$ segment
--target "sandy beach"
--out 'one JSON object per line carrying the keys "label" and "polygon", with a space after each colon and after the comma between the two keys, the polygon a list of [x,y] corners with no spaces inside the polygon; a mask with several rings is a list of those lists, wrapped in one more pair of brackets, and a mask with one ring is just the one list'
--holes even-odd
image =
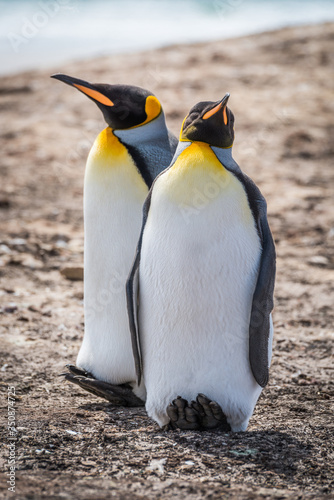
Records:
{"label": "sandy beach", "polygon": [[[106,126],[97,107],[71,88],[49,78],[52,72],[34,71],[0,78],[1,142],[0,177],[0,291],[1,387],[6,398],[8,385],[16,388],[16,493],[19,498],[72,499],[184,499],[333,498],[333,412],[334,386],[333,382],[334,194],[333,144],[334,120],[334,23],[293,28],[216,42],[175,46],[137,54],[117,55],[57,66],[53,70],[94,82],[135,84],[152,90],[163,103],[169,128],[178,135],[183,118],[197,101],[221,99],[227,91],[231,94],[229,105],[235,116],[235,142],[232,154],[245,173],[252,177],[267,199],[270,225],[275,239],[278,257],[274,316],[275,336],[270,382],[261,395],[246,433],[163,432],[147,416],[144,409],[117,408],[66,383],[59,376],[67,363],[74,363],[83,334],[83,224],[82,203],[85,160],[95,137]],[[4,445],[1,454],[1,471],[6,470],[9,449]],[[9,498],[5,481],[0,482],[0,498]],[[8,443],[7,426],[1,429],[2,443]],[[3,399],[2,412],[7,420],[7,402]]]}

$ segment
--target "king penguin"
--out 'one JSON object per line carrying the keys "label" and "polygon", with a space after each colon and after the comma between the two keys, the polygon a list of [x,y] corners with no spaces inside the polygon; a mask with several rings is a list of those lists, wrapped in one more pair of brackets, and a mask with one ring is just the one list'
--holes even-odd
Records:
{"label": "king penguin", "polygon": [[77,89],[91,99],[100,109],[108,126],[97,136],[87,159],[84,182],[84,306],[85,326],[84,337],[75,366],[68,365],[70,373],[64,374],[66,379],[97,395],[101,396],[112,402],[127,405],[141,405],[145,397],[145,389],[143,384],[137,386],[126,304],[125,283],[133,258],[141,226],[142,206],[154,178],[169,165],[177,145],[177,140],[167,129],[163,110],[160,102],[152,93],[139,87],[124,85],[92,84],[87,81],[56,73],[53,77]]}
{"label": "king penguin", "polygon": [[200,102],[192,108],[182,124],[179,143],[171,165],[157,177],[144,204],[142,229],[133,266],[127,282],[128,306],[138,381],[144,380],[147,392],[146,407],[149,416],[161,426],[178,427],[182,429],[204,429],[220,427],[224,430],[245,431],[263,386],[267,384],[272,348],[273,326],[271,316],[275,275],[275,249],[267,218],[266,201],[253,181],[243,173],[232,157],[232,146],[234,138],[234,117],[227,105],[229,93],[219,102]]}

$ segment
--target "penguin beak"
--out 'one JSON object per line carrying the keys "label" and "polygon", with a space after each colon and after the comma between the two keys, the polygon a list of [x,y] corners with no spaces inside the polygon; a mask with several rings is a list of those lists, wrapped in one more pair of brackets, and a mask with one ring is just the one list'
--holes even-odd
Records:
{"label": "penguin beak", "polygon": [[227,93],[226,93],[222,100],[210,110],[205,113],[202,118],[204,119],[204,120],[209,118],[219,111],[219,110],[223,109],[223,116],[225,125],[227,125],[227,117],[226,108],[228,100],[231,94]]}
{"label": "penguin beak", "polygon": [[98,89],[95,85],[80,79],[75,78],[67,75],[61,74],[55,74],[50,77],[59,80],[65,83],[78,89],[78,90],[86,95],[96,103],[101,104],[105,106],[114,106],[114,103]]}
{"label": "penguin beak", "polygon": [[221,101],[221,105],[226,107],[228,101],[230,96],[230,93],[226,93],[222,100]]}

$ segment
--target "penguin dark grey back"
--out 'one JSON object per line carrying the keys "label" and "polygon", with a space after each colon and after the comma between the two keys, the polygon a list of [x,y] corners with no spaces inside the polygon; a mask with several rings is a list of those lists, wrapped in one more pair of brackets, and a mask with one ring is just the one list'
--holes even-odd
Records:
{"label": "penguin dark grey back", "polygon": [[[145,397],[145,386],[137,384],[126,308],[125,283],[132,262],[141,225],[142,205],[154,178],[169,165],[178,141],[167,129],[161,102],[150,92],[137,86],[121,85],[93,84],[80,79],[57,73],[53,77],[75,88],[92,100],[101,110],[108,127],[98,135],[87,159],[84,186],[84,226],[85,232],[84,255],[84,299],[85,327],[84,338],[78,355],[76,367],[72,366],[66,378],[82,387],[111,401],[116,400],[128,405],[140,404]],[[119,384],[129,383],[131,388],[127,389]]]}
{"label": "penguin dark grey back", "polygon": [[147,392],[146,407],[148,414],[162,426],[170,425],[184,429],[198,429],[220,427],[225,430],[245,431],[262,388],[267,384],[272,347],[273,327],[271,316],[275,275],[275,248],[267,220],[266,201],[253,181],[243,173],[232,157],[232,146],[234,138],[234,116],[227,107],[228,93],[222,100],[215,102],[201,102],[192,108],[182,124],[179,143],[170,167],[157,177],[145,202],[142,229],[135,260],[127,284],[128,309],[138,381],[143,373]]}

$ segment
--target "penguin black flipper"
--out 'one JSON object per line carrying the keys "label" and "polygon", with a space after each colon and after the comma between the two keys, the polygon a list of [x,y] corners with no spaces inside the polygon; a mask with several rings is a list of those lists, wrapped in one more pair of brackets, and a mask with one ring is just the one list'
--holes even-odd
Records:
{"label": "penguin black flipper", "polygon": [[140,335],[138,323],[138,305],[139,299],[138,295],[139,287],[139,272],[140,256],[142,244],[143,234],[147,220],[151,201],[151,197],[153,184],[146,199],[143,206],[143,218],[141,231],[132,268],[128,277],[126,284],[127,307],[129,320],[129,324],[131,335],[132,348],[135,365],[138,386],[140,385],[142,376],[142,361],[140,341]]}
{"label": "penguin black flipper", "polygon": [[266,213],[266,204],[264,204],[264,212],[259,221],[259,228],[262,238],[262,251],[259,272],[255,290],[253,297],[249,333],[249,352],[250,362],[253,374],[258,384],[263,388],[267,385],[269,378],[269,361],[268,357],[269,347],[270,321],[270,315],[274,305],[274,301],[273,297],[276,269],[276,253],[273,238],[268,223]]}
{"label": "penguin black flipper", "polygon": [[269,347],[270,325],[270,315],[274,305],[274,299],[273,299],[276,268],[276,255],[274,241],[269,226],[267,218],[267,206],[266,201],[259,189],[251,179],[243,173],[243,183],[247,194],[248,200],[255,222],[261,242],[262,250],[258,275],[252,302],[252,306],[249,329],[249,359],[253,375],[258,384],[262,387],[267,385],[269,378]]}
{"label": "penguin black flipper", "polygon": [[253,375],[257,383],[263,388],[267,385],[269,378],[269,346],[270,324],[270,314],[274,306],[274,302],[273,298],[276,269],[276,255],[274,241],[269,226],[267,216],[267,204],[264,197],[254,182],[245,174],[241,170],[239,166],[232,157],[231,150],[212,147],[212,149],[223,166],[237,177],[244,187],[257,230],[261,242],[262,250],[258,275],[252,302],[252,307],[249,328],[249,359]]}

